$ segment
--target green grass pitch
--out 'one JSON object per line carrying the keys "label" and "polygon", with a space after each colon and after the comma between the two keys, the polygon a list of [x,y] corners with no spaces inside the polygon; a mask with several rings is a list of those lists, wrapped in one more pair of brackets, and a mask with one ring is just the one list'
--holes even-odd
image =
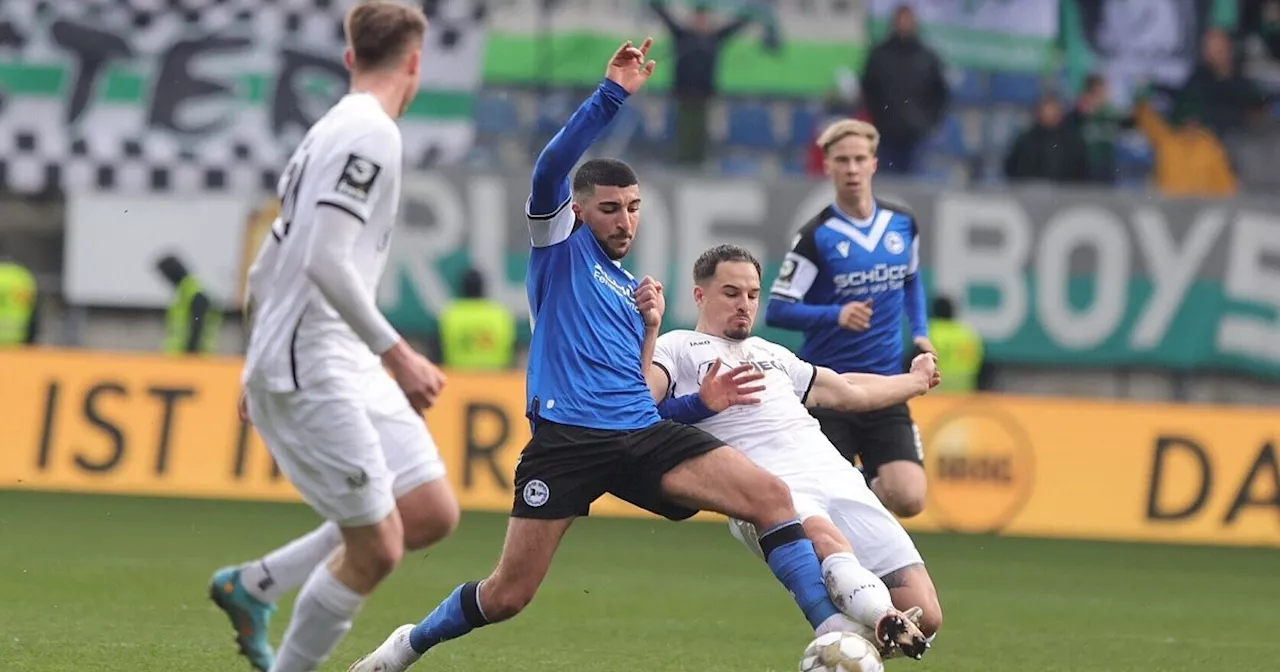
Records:
{"label": "green grass pitch", "polygon": [[[923,662],[892,661],[889,670],[932,672],[1257,671],[1280,669],[1280,554],[1276,550],[1159,546],[921,534],[917,540],[940,590],[946,622],[934,648]],[[0,492],[0,669],[10,672],[236,672],[250,669],[235,653],[230,626],[206,598],[207,576],[219,565],[251,558],[309,529],[317,519],[303,506]],[[522,616],[438,648],[417,667],[425,671],[791,672],[810,636],[802,617],[764,565],[739,546],[719,524],[588,518],[573,527],[539,596]],[[367,606],[325,670],[342,670],[399,624],[418,621],[457,583],[487,574],[498,554],[506,519],[500,515],[467,513],[457,534],[434,550],[412,554]],[[273,641],[278,641],[288,620],[287,602],[273,621]]]}

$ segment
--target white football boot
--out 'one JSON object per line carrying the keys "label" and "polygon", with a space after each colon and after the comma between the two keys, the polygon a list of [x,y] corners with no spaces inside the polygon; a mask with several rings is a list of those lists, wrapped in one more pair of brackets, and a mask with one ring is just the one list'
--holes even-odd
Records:
{"label": "white football boot", "polygon": [[411,624],[406,624],[396,629],[377,649],[358,660],[348,668],[348,672],[404,672],[422,656],[412,649],[409,643],[409,635],[415,626]]}

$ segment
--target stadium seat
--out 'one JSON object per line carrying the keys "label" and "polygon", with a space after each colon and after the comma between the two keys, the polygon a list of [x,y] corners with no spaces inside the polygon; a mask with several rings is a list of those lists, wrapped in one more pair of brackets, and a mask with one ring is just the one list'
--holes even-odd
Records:
{"label": "stadium seat", "polygon": [[578,103],[572,98],[568,92],[558,91],[539,100],[537,104],[537,113],[536,129],[539,133],[551,135],[559,131],[576,107]]}
{"label": "stadium seat", "polygon": [[771,112],[767,106],[755,103],[730,104],[728,116],[727,145],[758,149],[770,149],[776,147],[778,143],[774,132]]}
{"label": "stadium seat", "polygon": [[940,125],[933,135],[926,142],[926,148],[931,151],[939,152],[957,157],[966,157],[972,153],[965,138],[964,127],[958,115],[954,114],[947,114]]}
{"label": "stadium seat", "polygon": [[476,130],[478,134],[499,136],[519,133],[519,116],[516,103],[504,94],[492,93],[481,93],[478,98],[475,110]]}
{"label": "stadium seat", "polygon": [[757,157],[741,154],[729,154],[721,157],[719,163],[720,170],[723,175],[731,177],[757,177],[763,172],[763,162]]}
{"label": "stadium seat", "polygon": [[1028,106],[1033,105],[1039,98],[1041,94],[1041,83],[1038,75],[1025,73],[1001,72],[993,72],[991,76],[991,85],[990,98],[991,102]]}
{"label": "stadium seat", "polygon": [[792,109],[790,117],[790,127],[788,144],[794,147],[808,147],[815,137],[818,130],[819,121],[821,117],[820,110],[807,106],[799,105]]}
{"label": "stadium seat", "polygon": [[953,99],[956,103],[977,105],[987,102],[988,96],[988,78],[987,73],[966,68],[947,68],[947,79],[950,86]]}

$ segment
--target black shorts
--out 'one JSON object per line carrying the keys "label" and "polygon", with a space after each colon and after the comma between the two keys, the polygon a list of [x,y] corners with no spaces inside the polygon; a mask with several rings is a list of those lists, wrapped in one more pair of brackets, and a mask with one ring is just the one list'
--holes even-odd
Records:
{"label": "black shorts", "polygon": [[530,441],[523,450],[516,468],[512,517],[554,520],[588,515],[591,504],[604,494],[609,493],[640,508],[672,520],[685,520],[698,512],[666,501],[661,494],[661,480],[666,473],[685,461],[712,451],[725,443],[697,428],[665,420],[640,430],[600,430],[540,421]]}
{"label": "black shorts", "polygon": [[852,463],[860,461],[868,483],[875,477],[881,465],[896,461],[908,461],[923,465],[923,450],[918,429],[911,417],[908,405],[904,403],[878,410],[859,413],[843,413],[826,409],[812,409],[812,413],[820,422],[822,431],[843,456]]}

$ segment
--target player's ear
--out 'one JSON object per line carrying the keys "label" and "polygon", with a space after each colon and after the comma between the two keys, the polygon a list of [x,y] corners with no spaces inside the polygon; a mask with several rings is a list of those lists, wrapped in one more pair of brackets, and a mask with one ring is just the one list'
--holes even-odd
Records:
{"label": "player's ear", "polygon": [[696,305],[701,306],[703,302],[704,298],[704,293],[703,289],[699,284],[695,284],[693,288],[693,293]]}
{"label": "player's ear", "polygon": [[420,75],[422,53],[421,49],[415,49],[411,51],[408,60],[408,74],[417,79]]}
{"label": "player's ear", "polygon": [[580,219],[582,211],[580,204],[576,200],[571,203],[571,208],[575,216]]}
{"label": "player's ear", "polygon": [[344,52],[344,64],[346,68],[350,71],[354,70],[354,53],[352,49],[348,47]]}

